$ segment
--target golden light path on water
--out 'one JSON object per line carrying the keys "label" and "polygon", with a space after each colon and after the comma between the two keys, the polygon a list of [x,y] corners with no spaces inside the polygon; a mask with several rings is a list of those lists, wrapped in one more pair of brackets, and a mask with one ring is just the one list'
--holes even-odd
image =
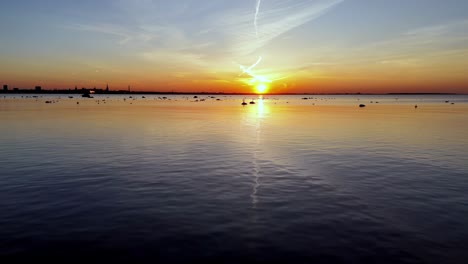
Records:
{"label": "golden light path on water", "polygon": [[268,112],[268,106],[265,105],[263,95],[259,95],[256,103],[257,107],[252,109],[251,115],[251,122],[253,122],[255,126],[255,145],[253,151],[253,179],[254,183],[252,193],[251,195],[252,199],[252,205],[255,209],[258,202],[258,196],[257,196],[260,186],[261,188],[260,175],[260,170],[259,159],[261,142],[262,126],[262,122]]}

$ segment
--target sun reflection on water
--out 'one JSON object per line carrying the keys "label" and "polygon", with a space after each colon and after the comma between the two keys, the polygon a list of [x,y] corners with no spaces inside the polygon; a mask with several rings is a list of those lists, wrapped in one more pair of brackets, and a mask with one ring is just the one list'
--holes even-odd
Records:
{"label": "sun reflection on water", "polygon": [[252,200],[252,207],[255,208],[258,202],[258,193],[261,186],[261,167],[259,161],[262,154],[261,148],[262,136],[263,131],[262,128],[264,120],[269,114],[269,108],[265,101],[263,95],[259,95],[256,100],[254,107],[251,107],[248,122],[251,127],[254,128],[254,136],[253,138],[255,141],[253,145],[253,157],[252,161],[253,169],[253,187],[251,196]]}

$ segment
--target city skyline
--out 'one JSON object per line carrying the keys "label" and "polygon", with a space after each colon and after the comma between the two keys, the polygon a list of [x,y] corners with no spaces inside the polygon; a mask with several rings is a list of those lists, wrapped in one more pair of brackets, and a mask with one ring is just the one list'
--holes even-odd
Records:
{"label": "city skyline", "polygon": [[[0,83],[22,88],[40,86],[44,89],[64,89],[77,87],[109,87],[116,90],[126,90],[129,84],[137,91],[254,93],[260,87],[266,92],[279,93],[468,93],[468,25],[467,2],[454,0],[441,2],[433,0],[398,1],[304,0],[296,1],[262,0],[258,10],[257,21],[254,20],[257,0],[229,1],[152,1],[148,0],[126,1],[34,1],[20,0],[0,4]],[[253,84],[250,77],[239,67],[253,65],[258,62],[252,70],[258,78]]]}

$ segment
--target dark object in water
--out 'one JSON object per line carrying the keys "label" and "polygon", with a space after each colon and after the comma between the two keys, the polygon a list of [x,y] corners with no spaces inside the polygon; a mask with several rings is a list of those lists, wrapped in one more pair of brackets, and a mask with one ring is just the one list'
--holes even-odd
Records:
{"label": "dark object in water", "polygon": [[361,104],[358,106],[362,108],[365,107],[367,106],[364,104]]}
{"label": "dark object in water", "polygon": [[73,97],[74,96],[69,96],[68,98],[72,99]]}
{"label": "dark object in water", "polygon": [[446,99],[445,103],[449,103],[448,99],[447,101]]}
{"label": "dark object in water", "polygon": [[254,104],[256,103],[252,100],[252,101],[248,103],[250,104]]}
{"label": "dark object in water", "polygon": [[414,107],[415,109],[419,107],[417,106],[416,104]]}
{"label": "dark object in water", "polygon": [[244,106],[248,104],[246,103],[245,100],[244,98],[242,104]]}
{"label": "dark object in water", "polygon": [[199,97],[197,96],[192,97],[195,99]]}
{"label": "dark object in water", "polygon": [[307,97],[305,97],[301,99],[305,100],[309,100],[308,99]]}
{"label": "dark object in water", "polygon": [[51,101],[45,101],[46,104],[51,104],[53,102]]}

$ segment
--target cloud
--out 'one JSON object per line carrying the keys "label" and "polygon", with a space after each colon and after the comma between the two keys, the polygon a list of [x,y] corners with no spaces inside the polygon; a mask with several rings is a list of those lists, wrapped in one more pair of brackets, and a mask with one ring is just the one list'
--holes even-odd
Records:
{"label": "cloud", "polygon": [[[428,51],[453,49],[457,46],[464,47],[466,42],[468,39],[468,35],[466,32],[466,28],[468,28],[468,20],[461,20],[459,21],[453,21],[446,23],[425,27],[413,29],[406,32],[395,38],[369,44],[369,46],[376,48],[387,47],[394,47],[390,50],[396,50],[403,52],[410,50]],[[398,46],[398,50],[394,48]]]}
{"label": "cloud", "polygon": [[118,44],[129,49],[139,47],[138,53],[153,53],[163,51],[174,54],[180,52],[204,53],[206,59],[218,59],[222,56],[227,60],[249,55],[267,45],[279,36],[319,17],[344,0],[273,0],[263,1],[258,14],[258,39],[256,38],[254,24],[255,2],[249,1],[232,2],[228,1],[198,1],[188,0],[175,3],[163,1],[152,1],[148,0],[128,1],[120,0],[115,2],[116,16],[129,15],[125,21],[115,21],[115,23],[98,23],[99,19],[90,24],[76,24],[69,26],[76,30],[100,33],[114,36]]}
{"label": "cloud", "polygon": [[199,54],[195,53],[178,51],[167,51],[155,50],[153,51],[148,51],[141,54],[144,59],[151,62],[154,62],[168,66],[175,66],[183,68],[189,68],[193,66],[197,66],[202,67],[207,65],[203,59],[203,54]]}
{"label": "cloud", "polygon": [[425,27],[414,29],[409,31],[404,34],[409,37],[427,37],[425,38],[437,37],[449,34],[453,35],[457,35],[468,36],[466,32],[466,28],[468,27],[468,20],[458,20],[456,21],[452,21],[442,24]]}
{"label": "cloud", "polygon": [[238,56],[247,55],[265,46],[279,36],[284,34],[291,30],[318,18],[343,1],[344,0],[325,0],[313,1],[309,0],[305,1],[285,0],[272,0],[270,1],[263,1],[258,16],[258,38],[257,40],[254,24],[254,8],[246,8],[231,10],[227,10],[215,17],[211,23],[218,26],[217,31],[222,33],[229,40],[231,51]]}
{"label": "cloud", "polygon": [[129,30],[126,29],[112,24],[97,24],[93,25],[87,24],[76,24],[66,27],[68,28],[80,31],[85,31],[105,34],[114,36],[118,38],[118,42],[122,45],[128,42],[134,38],[134,33]]}
{"label": "cloud", "polygon": [[432,62],[446,58],[451,58],[454,63],[462,61],[466,58],[468,35],[465,30],[468,28],[468,20],[459,20],[423,27],[410,29],[405,31],[394,37],[374,42],[367,42],[360,45],[356,45],[347,47],[338,47],[333,49],[329,49],[317,47],[314,49],[321,52],[315,52],[320,55],[310,59],[318,62],[322,62],[345,65],[363,66],[373,64],[403,67],[428,66],[430,61]]}

